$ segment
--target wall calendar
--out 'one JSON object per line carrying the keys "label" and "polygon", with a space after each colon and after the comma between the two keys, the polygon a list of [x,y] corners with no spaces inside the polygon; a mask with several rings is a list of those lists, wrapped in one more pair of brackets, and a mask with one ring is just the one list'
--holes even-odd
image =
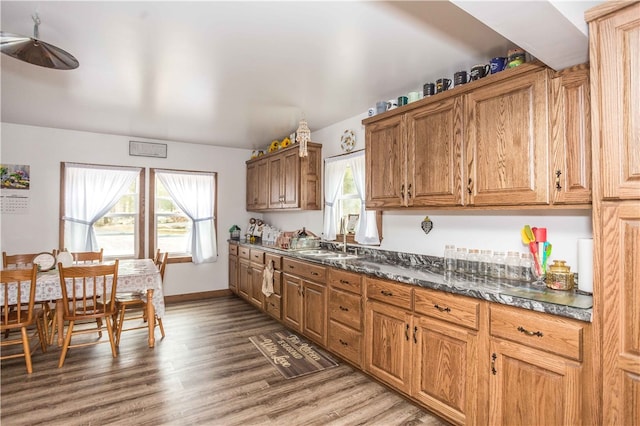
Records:
{"label": "wall calendar", "polygon": [[30,188],[30,166],[26,165],[6,165],[0,165],[0,214],[25,214],[29,212],[30,198],[29,190]]}

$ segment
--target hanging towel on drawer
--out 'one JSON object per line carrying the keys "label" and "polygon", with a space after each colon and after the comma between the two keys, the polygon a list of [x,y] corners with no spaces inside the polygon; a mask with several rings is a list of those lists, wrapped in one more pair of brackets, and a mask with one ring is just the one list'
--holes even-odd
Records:
{"label": "hanging towel on drawer", "polygon": [[262,291],[264,295],[268,297],[273,294],[273,280],[274,264],[273,260],[270,260],[265,267],[263,272],[263,276]]}

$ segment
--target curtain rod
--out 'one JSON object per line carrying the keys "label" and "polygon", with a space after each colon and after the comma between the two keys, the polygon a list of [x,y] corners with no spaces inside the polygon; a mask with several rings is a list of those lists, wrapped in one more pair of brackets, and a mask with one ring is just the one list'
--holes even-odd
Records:
{"label": "curtain rod", "polygon": [[334,156],[328,157],[327,157],[323,160],[329,160],[341,157],[358,154],[365,151],[364,149],[360,149],[360,150],[353,151],[348,153],[339,154]]}

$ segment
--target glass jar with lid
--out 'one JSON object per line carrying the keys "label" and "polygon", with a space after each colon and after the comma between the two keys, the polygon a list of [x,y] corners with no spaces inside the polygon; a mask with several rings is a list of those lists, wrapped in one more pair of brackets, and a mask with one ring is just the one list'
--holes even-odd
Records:
{"label": "glass jar with lid", "polygon": [[520,256],[519,252],[513,251],[509,251],[506,258],[505,262],[506,268],[506,278],[510,280],[520,280],[521,276],[520,269]]}
{"label": "glass jar with lid", "polygon": [[506,259],[505,252],[503,251],[494,251],[493,255],[492,270],[491,277],[495,279],[500,280],[504,279],[506,275],[506,267],[505,263]]}
{"label": "glass jar with lid", "polygon": [[545,281],[547,287],[557,290],[572,290],[574,286],[574,273],[570,271],[570,267],[566,265],[566,261],[562,260],[555,260],[553,264],[549,266],[546,276]]}
{"label": "glass jar with lid", "polygon": [[462,274],[466,273],[467,265],[467,249],[465,248],[457,248],[456,251],[456,272]]}
{"label": "glass jar with lid", "polygon": [[532,269],[533,267],[533,259],[531,253],[522,253],[520,259],[520,267],[521,279],[524,281],[531,282],[533,279]]}
{"label": "glass jar with lid", "polygon": [[454,245],[445,245],[444,258],[444,270],[447,272],[454,272],[456,268],[456,251]]}
{"label": "glass jar with lid", "polygon": [[480,252],[478,268],[478,275],[482,277],[491,277],[492,261],[492,251],[485,249]]}
{"label": "glass jar with lid", "polygon": [[477,277],[479,268],[480,254],[478,249],[470,249],[468,253],[467,259],[466,272],[473,278]]}

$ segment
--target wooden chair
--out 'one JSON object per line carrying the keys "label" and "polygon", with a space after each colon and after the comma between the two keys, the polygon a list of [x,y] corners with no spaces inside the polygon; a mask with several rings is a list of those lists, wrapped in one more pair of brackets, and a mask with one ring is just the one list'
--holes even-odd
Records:
{"label": "wooden chair", "polygon": [[[149,327],[145,324],[124,329],[124,321],[138,320],[147,321],[146,308],[146,304],[147,298],[146,294],[139,292],[129,292],[125,293],[116,293],[116,315],[113,317],[116,324],[116,342],[119,346],[122,331],[126,331],[147,328]],[[162,280],[163,280],[169,253],[162,253],[158,250],[154,262],[158,268]],[[160,328],[162,339],[165,335],[162,319],[156,316],[154,319],[155,323],[154,325]],[[139,311],[138,313],[127,317],[126,312],[133,310]]]}
{"label": "wooden chair", "polygon": [[[32,265],[31,269],[10,269],[0,271],[0,283],[4,299],[3,305],[0,307],[1,315],[0,331],[20,330],[21,337],[14,339],[4,338],[0,346],[22,345],[22,352],[6,355],[3,349],[1,359],[8,359],[21,357],[25,358],[27,373],[32,374],[31,350],[27,328],[35,323],[42,351],[46,353],[46,347],[42,321],[43,311],[35,309],[36,280],[37,272],[37,265]],[[15,286],[17,304],[11,306],[8,302],[9,286]]]}
{"label": "wooden chair", "polygon": [[[39,253],[18,254],[8,255],[4,250],[2,254],[3,262],[3,269],[14,268],[30,268],[33,264],[33,260]],[[44,313],[45,326],[44,331],[46,340],[50,342],[51,338],[47,335],[54,333],[55,319],[55,313],[54,309],[50,303],[55,301],[49,302],[42,302],[42,306]],[[51,252],[54,257],[57,257],[58,250],[54,249]],[[8,336],[7,332],[4,336]]]}
{"label": "wooden chair", "polygon": [[[106,265],[76,265],[66,268],[61,264],[59,264],[60,279],[64,310],[63,319],[69,322],[58,366],[59,368],[63,366],[69,348],[80,347],[102,343],[102,319],[105,322],[113,357],[117,358],[117,349],[112,324],[112,319],[115,313],[115,298],[117,286],[118,270],[119,261],[117,259],[114,264]],[[100,339],[76,344],[70,344],[74,335],[88,334],[97,332]],[[93,328],[81,328],[75,329],[76,324],[86,320],[91,321],[95,320],[97,326]]]}
{"label": "wooden chair", "polygon": [[74,264],[82,264],[101,263],[103,260],[103,249],[101,248],[99,252],[95,252],[91,251],[87,252],[72,252],[71,254],[74,260]]}

